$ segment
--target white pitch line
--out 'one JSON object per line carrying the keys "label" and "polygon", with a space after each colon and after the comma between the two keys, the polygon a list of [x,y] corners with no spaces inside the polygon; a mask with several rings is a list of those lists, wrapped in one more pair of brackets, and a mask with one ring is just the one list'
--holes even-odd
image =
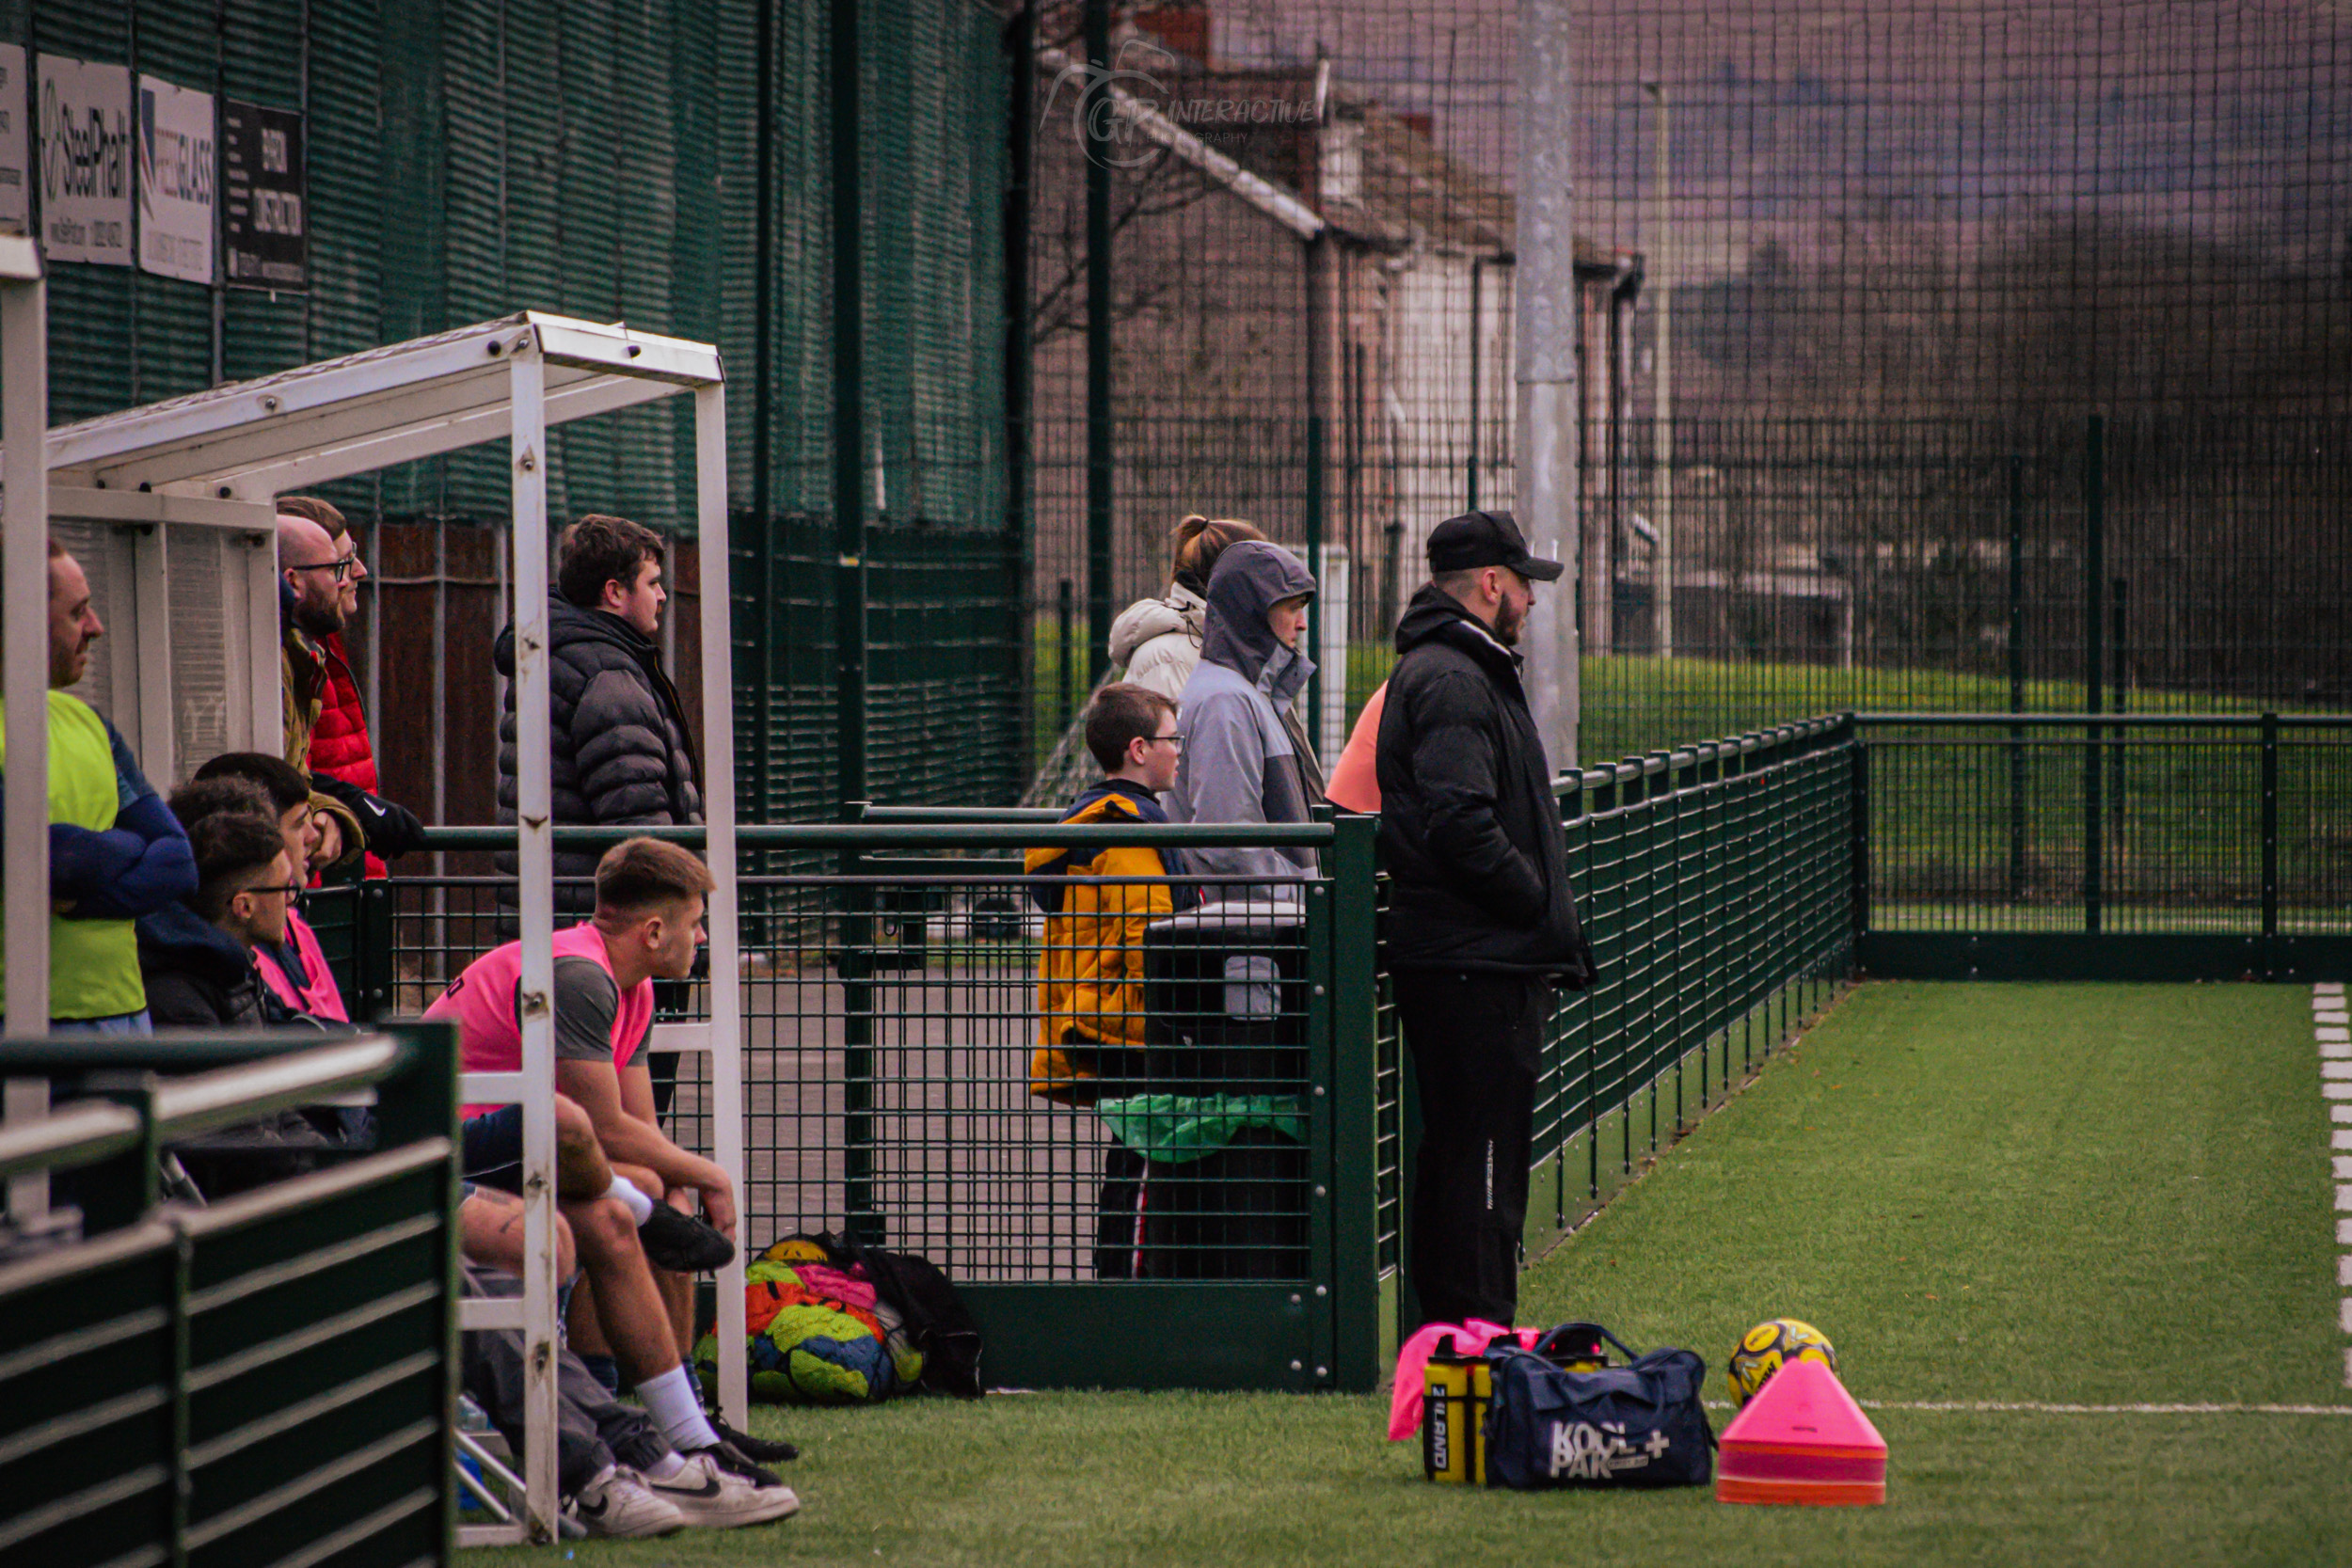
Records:
{"label": "white pitch line", "polygon": [[2341,1287],[2352,1288],[2352,1253],[2347,1253],[2339,1256],[2339,1266],[2338,1282]]}
{"label": "white pitch line", "polygon": [[2352,1150],[2352,1129],[2338,1129],[2331,1135],[2331,1148],[2337,1150]]}
{"label": "white pitch line", "polygon": [[2329,1107],[2331,1120],[2337,1123],[2352,1123],[2352,1105],[2340,1105]]}
{"label": "white pitch line", "polygon": [[[2106,1416],[2122,1415],[2290,1415],[2352,1418],[2352,1405],[2225,1403],[2159,1403],[2086,1404],[2030,1402],[1916,1402],[1859,1399],[1854,1402],[1866,1410],[1934,1413],[2016,1413]],[[1709,1400],[1702,1402],[1708,1409],[1734,1409],[1728,1401]]]}

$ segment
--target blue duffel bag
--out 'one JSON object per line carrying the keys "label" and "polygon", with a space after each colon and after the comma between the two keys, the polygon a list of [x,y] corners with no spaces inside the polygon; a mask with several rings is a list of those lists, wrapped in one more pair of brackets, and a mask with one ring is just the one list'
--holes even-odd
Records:
{"label": "blue duffel bag", "polygon": [[1552,1358],[1557,1337],[1571,1330],[1586,1344],[1597,1325],[1579,1323],[1554,1330],[1528,1351],[1500,1339],[1488,1351],[1491,1394],[1484,1430],[1487,1483],[1518,1489],[1656,1487],[1708,1483],[1715,1438],[1699,1399],[1707,1370],[1701,1357],[1687,1349],[1662,1348],[1639,1356],[1603,1328],[1597,1331],[1629,1358],[1627,1366],[1581,1371],[1564,1370]]}

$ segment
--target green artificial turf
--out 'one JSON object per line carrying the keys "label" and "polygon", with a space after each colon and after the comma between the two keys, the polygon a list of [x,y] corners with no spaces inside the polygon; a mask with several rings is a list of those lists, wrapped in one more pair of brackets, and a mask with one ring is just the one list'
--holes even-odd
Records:
{"label": "green artificial turf", "polygon": [[[1866,985],[1527,1276],[1521,1322],[1597,1317],[1637,1345],[1687,1343],[1716,1367],[1740,1328],[1772,1314],[1809,1318],[1836,1339],[1848,1383],[1864,1400],[2346,1404],[2328,1135],[2305,991],[2292,987]],[[1412,1446],[1380,1442],[1385,1400],[1307,1396],[1032,1394],[844,1411],[759,1411],[755,1424],[807,1445],[787,1476],[806,1500],[803,1516],[771,1529],[562,1547],[582,1561],[694,1564],[910,1561],[934,1563],[1640,1562],[1913,1564],[1994,1562],[2352,1562],[2352,1419],[2329,1416],[1876,1412],[1891,1449],[1888,1507],[1865,1510],[1727,1508],[1706,1493],[1517,1495],[1430,1486]]]}

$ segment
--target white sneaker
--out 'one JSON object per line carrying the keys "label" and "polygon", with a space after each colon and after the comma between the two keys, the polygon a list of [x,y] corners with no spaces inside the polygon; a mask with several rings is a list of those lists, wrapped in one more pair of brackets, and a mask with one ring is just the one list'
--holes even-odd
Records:
{"label": "white sneaker", "polygon": [[635,1471],[609,1465],[573,1496],[573,1512],[591,1536],[612,1538],[645,1538],[670,1535],[691,1523],[687,1515],[674,1504],[652,1492]]}
{"label": "white sneaker", "polygon": [[778,1520],[796,1513],[800,1505],[794,1491],[781,1483],[763,1485],[721,1468],[707,1452],[682,1456],[682,1467],[666,1480],[642,1477],[644,1488],[692,1525],[708,1528],[732,1528]]}

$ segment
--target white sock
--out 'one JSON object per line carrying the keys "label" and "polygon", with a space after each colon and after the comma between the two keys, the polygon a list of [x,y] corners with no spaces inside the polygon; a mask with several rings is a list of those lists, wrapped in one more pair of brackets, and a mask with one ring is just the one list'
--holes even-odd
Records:
{"label": "white sock", "polygon": [[652,1480],[660,1481],[670,1480],[685,1468],[685,1462],[681,1456],[673,1450],[664,1454],[660,1459],[643,1468],[640,1473]]}
{"label": "white sock", "polygon": [[638,1384],[636,1393],[649,1415],[673,1448],[683,1452],[714,1447],[720,1439],[709,1424],[683,1363],[660,1376]]}
{"label": "white sock", "polygon": [[629,1210],[635,1225],[641,1227],[652,1217],[653,1202],[626,1177],[615,1174],[612,1184],[602,1196],[617,1199]]}

